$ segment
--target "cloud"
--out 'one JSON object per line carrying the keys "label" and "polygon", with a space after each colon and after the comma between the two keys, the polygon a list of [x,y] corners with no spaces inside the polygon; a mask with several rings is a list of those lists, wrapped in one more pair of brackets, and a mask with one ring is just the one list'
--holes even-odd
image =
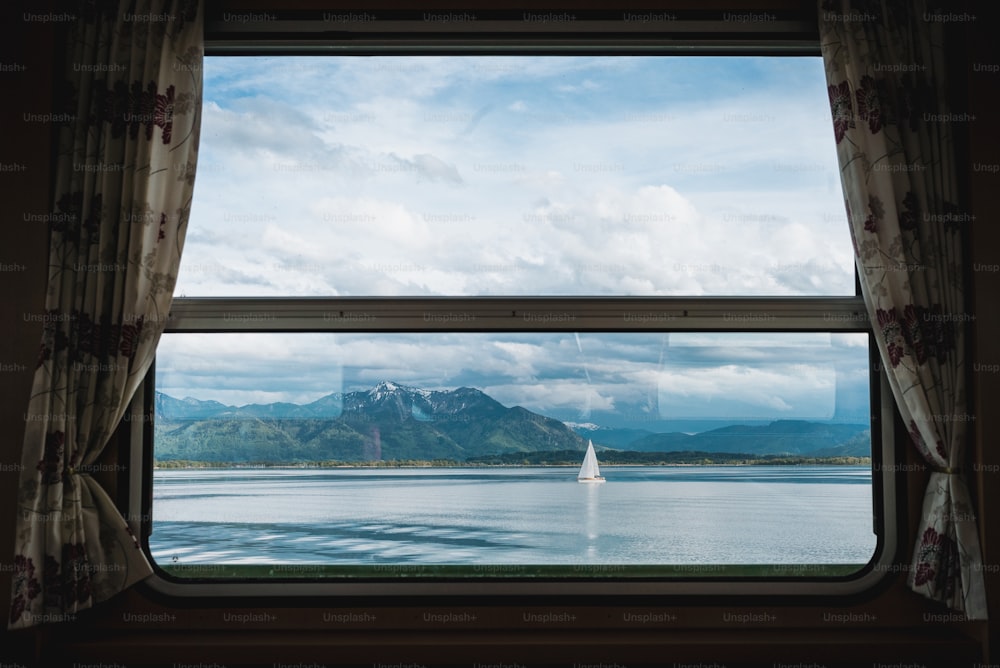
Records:
{"label": "cloud", "polygon": [[594,410],[610,411],[616,409],[613,397],[602,394],[598,389],[583,383],[568,381],[555,381],[546,383],[487,386],[484,391],[506,405],[518,405],[543,414],[563,409],[570,409],[582,416],[590,414]]}
{"label": "cloud", "polygon": [[471,118],[468,124],[462,130],[459,135],[463,137],[470,135],[487,115],[493,110],[494,106],[492,105],[486,105],[476,112]]}
{"label": "cloud", "polygon": [[556,90],[563,93],[591,92],[599,89],[602,87],[592,80],[586,79],[578,84],[564,84],[556,86]]}
{"label": "cloud", "polygon": [[[825,216],[841,203],[838,193],[817,195],[827,185],[826,172],[793,169],[802,149],[824,150],[821,168],[837,164],[826,126],[816,114],[824,109],[821,81],[813,98],[769,95],[772,81],[723,94],[706,87],[707,103],[673,97],[650,81],[683,87],[698,68],[721,68],[695,58],[693,68],[648,58],[515,58],[433,59],[434,72],[411,59],[273,59],[270,70],[249,58],[241,68],[209,58],[207,87],[213,100],[204,122],[204,154],[225,168],[198,175],[191,228],[219,230],[237,252],[224,253],[227,271],[214,277],[259,275],[259,294],[279,294],[290,287],[312,294],[564,294],[649,295],[850,293],[853,289],[851,252],[845,225],[832,226]],[[301,276],[269,276],[253,268],[278,265],[292,273],[294,254],[282,243],[270,249],[252,248],[268,226],[285,228],[332,267],[318,280],[313,262],[302,262]],[[347,214],[381,200],[388,221],[341,227],[335,241],[310,213],[330,198],[341,202]],[[381,232],[419,218],[430,220],[430,243],[404,249]],[[247,283],[207,280],[181,281],[184,294],[253,294]],[[588,106],[562,106],[546,94],[549,85],[572,76]],[[193,233],[187,253],[219,257],[217,242]],[[626,79],[634,73],[648,96],[637,100]],[[276,219],[219,223],[228,214],[249,219],[251,213]],[[372,271],[408,263],[423,271]],[[803,189],[801,173],[822,177]],[[496,108],[517,109],[517,113],[493,114]]]}
{"label": "cloud", "polygon": [[442,181],[457,184],[462,184],[463,180],[455,166],[451,165],[432,155],[426,154],[415,155],[411,160],[400,159],[400,162],[405,165],[413,165],[418,172],[424,177],[433,181]]}
{"label": "cloud", "polygon": [[832,417],[835,411],[836,372],[833,367],[800,363],[767,366],[763,368],[732,364],[703,368],[696,374],[668,368],[660,373],[659,384],[660,404],[689,411],[691,416],[703,417],[715,413],[719,407],[710,407],[711,403],[721,403],[727,406],[739,407],[734,415],[766,414],[797,417]]}

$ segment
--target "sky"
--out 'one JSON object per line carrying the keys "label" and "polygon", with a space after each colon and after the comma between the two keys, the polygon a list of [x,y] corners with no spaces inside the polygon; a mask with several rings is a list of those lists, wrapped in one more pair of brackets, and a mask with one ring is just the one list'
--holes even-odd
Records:
{"label": "sky", "polygon": [[[809,57],[346,57],[206,57],[202,135],[192,211],[175,295],[182,296],[479,296],[511,295],[687,296],[854,295],[853,264],[821,59]],[[868,414],[867,338],[863,335],[799,334],[457,334],[375,334],[165,335],[158,354],[157,387],[168,394],[230,403],[307,402],[333,392],[363,389],[385,379],[435,390],[474,385],[503,402],[579,423],[644,410],[657,416],[830,418]]]}

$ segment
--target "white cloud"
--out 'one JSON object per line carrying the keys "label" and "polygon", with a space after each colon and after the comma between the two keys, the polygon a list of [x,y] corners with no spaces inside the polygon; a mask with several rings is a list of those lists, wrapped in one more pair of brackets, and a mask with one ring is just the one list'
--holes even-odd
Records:
{"label": "white cloud", "polygon": [[801,363],[783,364],[772,363],[761,367],[730,364],[700,368],[696,372],[666,368],[659,373],[659,396],[661,406],[671,406],[695,416],[711,415],[720,410],[734,416],[744,416],[766,414],[802,418],[833,417],[836,407],[837,375],[832,366]]}
{"label": "white cloud", "polygon": [[560,92],[568,93],[587,92],[597,90],[601,88],[601,86],[592,80],[585,79],[578,84],[564,84],[556,86],[556,90]]}
{"label": "white cloud", "polygon": [[566,381],[557,381],[536,384],[520,383],[513,385],[495,385],[487,386],[484,391],[506,405],[520,405],[531,410],[544,413],[560,409],[571,409],[583,416],[595,410],[610,411],[616,409],[613,397],[604,395],[597,389],[585,383]]}
{"label": "white cloud", "polygon": [[[793,171],[772,168],[794,153],[781,138],[788,134],[811,138],[804,126],[810,116],[786,98],[779,106],[761,96],[683,107],[683,111],[627,113],[625,104],[605,117],[576,117],[531,103],[528,122],[513,120],[530,106],[523,94],[503,108],[519,110],[509,120],[488,113],[493,104],[480,95],[467,99],[453,88],[459,82],[482,86],[484,81],[539,81],[576,72],[607,73],[608,67],[593,59],[520,59],[514,68],[503,58],[472,61],[434,60],[443,70],[428,73],[404,61],[383,61],[357,91],[348,85],[360,82],[366,65],[349,60],[296,107],[288,91],[312,77],[306,65],[279,71],[282,81],[256,87],[275,92],[271,101],[257,93],[229,102],[236,111],[215,105],[206,117],[206,132],[216,155],[250,153],[257,161],[199,177],[199,192],[210,191],[216,202],[197,199],[191,227],[218,226],[219,213],[268,210],[280,219],[274,222],[299,239],[299,250],[276,245],[271,254],[304,254],[302,245],[329,249],[323,258],[336,268],[317,281],[313,263],[304,263],[301,277],[268,278],[252,267],[295,265],[284,256],[264,258],[250,245],[261,238],[252,225],[241,224],[245,239],[226,234],[236,253],[204,253],[226,261],[226,271],[192,284],[181,274],[184,294],[253,294],[246,278],[260,275],[258,294],[278,294],[292,286],[319,294],[525,294],[799,294],[806,291],[850,291],[850,249],[844,229],[832,236],[814,190],[795,191],[788,180]],[[348,214],[388,195],[394,204],[367,225],[340,226],[336,240],[307,214],[336,199]],[[705,184],[732,182],[748,166],[754,189],[705,191]],[[423,244],[408,230],[419,217],[435,219]],[[423,267],[423,274],[369,271],[363,268],[404,264]],[[450,91],[445,98],[415,92],[413,82],[423,82],[432,91]],[[613,61],[616,77],[640,61]],[[760,162],[771,165],[774,176],[760,183]],[[603,86],[585,75],[580,91]],[[191,235],[190,253],[198,255],[199,236]],[[704,173],[715,161],[723,168],[720,174]],[[781,112],[781,123],[758,121]],[[474,127],[474,139],[460,136]],[[230,283],[210,281],[229,275]]]}

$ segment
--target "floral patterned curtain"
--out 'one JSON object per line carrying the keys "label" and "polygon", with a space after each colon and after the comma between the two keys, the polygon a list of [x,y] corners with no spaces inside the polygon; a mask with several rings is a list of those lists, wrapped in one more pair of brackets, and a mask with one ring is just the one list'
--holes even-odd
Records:
{"label": "floral patterned curtain", "polygon": [[44,331],[28,409],[19,486],[10,628],[73,619],[73,614],[121,591],[152,572],[124,518],[90,474],[151,362],[170,307],[191,202],[200,123],[203,38],[201,9],[197,0],[81,1],[69,38],[61,115],[70,119],[59,128],[50,247]]}
{"label": "floral patterned curtain", "polygon": [[967,220],[960,207],[953,144],[954,129],[967,119],[960,113],[950,113],[945,96],[943,26],[923,0],[820,0],[820,35],[844,192],[862,291],[895,400],[913,442],[931,469],[908,581],[913,590],[965,613],[969,619],[987,619],[981,554],[975,515],[962,469],[967,428],[965,328],[971,316],[965,312],[963,277],[962,226]]}

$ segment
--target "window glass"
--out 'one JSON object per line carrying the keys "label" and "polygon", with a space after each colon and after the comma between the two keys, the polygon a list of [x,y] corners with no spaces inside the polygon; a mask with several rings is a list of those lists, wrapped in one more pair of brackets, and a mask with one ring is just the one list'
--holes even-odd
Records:
{"label": "window glass", "polygon": [[[153,557],[166,566],[297,563],[365,569],[377,565],[467,568],[489,564],[525,567],[568,565],[584,569],[610,565],[645,574],[674,566],[804,564],[828,574],[860,569],[874,553],[867,333],[472,333],[405,334],[165,334],[158,354],[155,437]],[[596,487],[576,481],[588,442],[593,442],[605,482]]]}
{"label": "window glass", "polygon": [[205,102],[196,191],[176,293],[187,296],[653,295],[855,295],[853,256],[845,217],[821,58],[813,57],[316,56],[312,57],[208,57],[205,61]]}

